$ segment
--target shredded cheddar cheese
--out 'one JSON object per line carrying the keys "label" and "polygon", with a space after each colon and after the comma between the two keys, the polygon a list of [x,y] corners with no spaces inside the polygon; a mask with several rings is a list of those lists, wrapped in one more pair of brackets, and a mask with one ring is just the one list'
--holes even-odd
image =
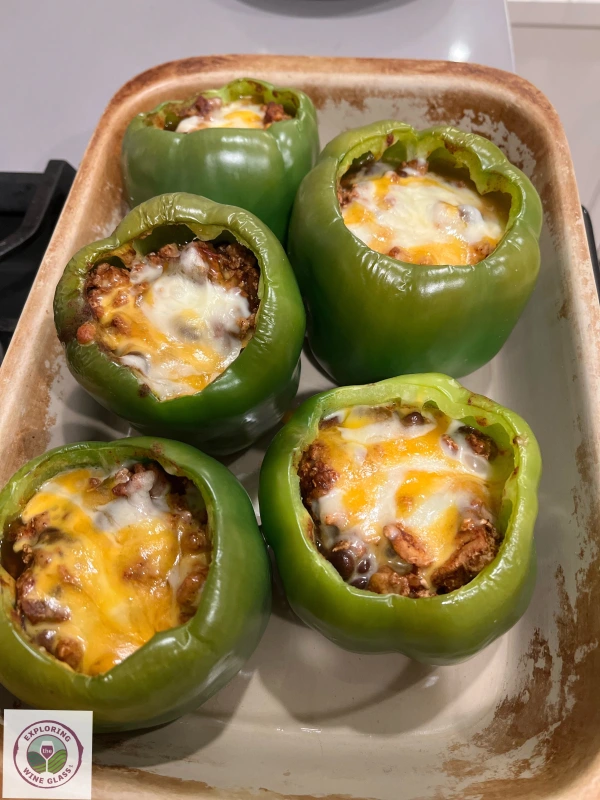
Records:
{"label": "shredded cheddar cheese", "polygon": [[328,490],[312,502],[311,510],[319,525],[319,539],[327,553],[345,545],[365,566],[350,577],[358,578],[360,588],[366,588],[366,582],[381,566],[399,561],[392,549],[394,532],[399,529],[417,542],[421,552],[418,572],[424,586],[431,588],[431,577],[457,550],[457,535],[464,519],[470,515],[493,524],[499,513],[504,477],[486,458],[473,451],[464,432],[472,430],[436,411],[419,412],[420,424],[409,425],[402,422],[402,411],[387,407],[357,407],[341,410],[322,426],[316,440],[319,456],[334,477]]}
{"label": "shredded cheddar cheese", "polygon": [[76,670],[89,675],[101,674],[118,664],[159,633],[181,624],[181,608],[178,602],[178,591],[187,575],[200,568],[207,570],[208,555],[182,552],[181,541],[189,527],[186,516],[174,514],[166,495],[152,497],[147,485],[126,496],[115,496],[90,486],[90,478],[106,479],[103,471],[85,468],[66,472],[45,483],[28,502],[20,518],[26,524],[44,514],[45,530],[33,543],[33,561],[25,576],[28,605],[22,604],[25,633],[36,643],[54,642],[54,653],[57,641],[75,643],[82,656]]}
{"label": "shredded cheddar cheese", "polygon": [[452,180],[432,172],[422,174],[409,167],[396,172],[388,164],[377,162],[359,171],[351,178],[352,192],[348,203],[342,209],[345,225],[363,242],[378,252],[389,254],[403,261],[418,264],[475,264],[492,252],[504,233],[505,220],[501,211],[493,200],[479,194],[473,184]]}
{"label": "shredded cheddar cheese", "polygon": [[97,340],[123,364],[133,370],[137,377],[161,400],[199,392],[218,377],[239,355],[246,342],[240,334],[240,324],[251,316],[248,300],[237,287],[228,288],[207,278],[209,267],[193,243],[184,248],[179,259],[173,259],[163,266],[150,264],[139,258],[132,273],[131,283],[124,288],[120,285],[103,293],[99,299],[99,323],[97,327]]}

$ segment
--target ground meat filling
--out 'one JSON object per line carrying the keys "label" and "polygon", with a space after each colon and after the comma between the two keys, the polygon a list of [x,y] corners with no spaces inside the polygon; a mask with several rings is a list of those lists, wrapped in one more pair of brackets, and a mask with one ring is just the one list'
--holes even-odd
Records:
{"label": "ground meat filling", "polygon": [[313,502],[329,492],[337,479],[337,473],[325,462],[326,450],[324,445],[319,442],[313,442],[303,453],[298,469],[302,499],[307,509],[311,510]]}
{"label": "ground meat filling", "polygon": [[169,244],[141,258],[131,246],[118,251],[118,262],[104,261],[90,268],[84,287],[87,319],[80,324],[76,334],[79,344],[88,345],[95,342],[112,358],[131,369],[144,387],[162,399],[200,391],[219,376],[249,342],[255,330],[259,301],[258,293],[260,272],[256,257],[250,250],[236,242],[211,243],[195,240],[186,245]]}
{"label": "ground meat filling", "polygon": [[378,161],[369,153],[342,175],[338,187],[338,200],[345,225],[363,242],[376,251],[405,262],[424,265],[447,264],[477,264],[493,252],[504,232],[507,220],[506,210],[498,195],[480,195],[472,181],[436,171],[422,158],[395,164]]}
{"label": "ground meat filling", "polygon": [[[255,98],[248,96],[224,103],[219,97],[209,97],[201,95],[190,103],[173,107],[173,114],[180,120],[174,124],[173,129],[178,133],[188,133],[209,128],[244,128],[267,129],[274,123],[292,119],[282,104],[272,101],[263,103],[257,102]],[[162,117],[156,120],[157,124],[165,124]]]}
{"label": "ground meat filling", "polygon": [[21,517],[13,522],[5,533],[12,551],[9,572],[15,580],[15,622],[30,640],[76,671],[93,676],[109,670],[148,641],[154,634],[186,622],[194,617],[209,570],[212,550],[206,511],[199,491],[188,479],[170,475],[155,461],[127,465],[108,474],[98,469],[79,469],[60,474],[43,485],[29,501]]}
{"label": "ground meat filling", "polygon": [[313,523],[308,534],[321,554],[333,565],[343,580],[358,588],[382,594],[396,594],[413,599],[448,593],[465,585],[495,559],[503,537],[497,525],[505,480],[510,472],[512,457],[500,450],[492,436],[448,417],[436,409],[420,409],[391,405],[345,409],[321,421],[318,436],[302,453],[298,465],[300,494]]}

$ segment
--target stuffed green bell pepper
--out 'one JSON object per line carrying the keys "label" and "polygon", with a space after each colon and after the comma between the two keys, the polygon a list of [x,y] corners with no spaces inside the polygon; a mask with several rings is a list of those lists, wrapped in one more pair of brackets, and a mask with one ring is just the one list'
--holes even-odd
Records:
{"label": "stuffed green bell pepper", "polygon": [[327,391],[306,401],[274,439],[264,459],[260,479],[260,505],[263,532],[272,547],[291,608],[307,623],[345,649],[367,653],[399,652],[426,664],[450,664],[468,658],[509,629],[525,611],[533,589],[535,570],[533,534],[541,465],[539,449],[531,429],[518,415],[484,397],[472,393],[441,373],[403,376],[367,386],[352,386]]}
{"label": "stuffed green bell pepper", "polygon": [[263,81],[246,78],[233,81],[219,89],[210,90],[183,101],[169,101],[148,112],[136,116],[126,130],[122,146],[122,167],[127,196],[132,206],[164,192],[185,191],[205,196],[219,202],[243,207],[255,214],[283,241],[286,235],[292,205],[300,182],[313,165],[320,149],[315,107],[302,91],[275,87]]}
{"label": "stuffed green bell pepper", "polygon": [[304,310],[292,270],[280,244],[270,230],[248,212],[186,193],[160,196],[137,207],[125,217],[112,236],[82,248],[69,263],[57,287],[54,304],[55,323],[71,371],[81,385],[102,404],[130,422],[138,431],[181,439],[214,453],[230,453],[247,446],[280,420],[295,395],[299,378],[299,360],[304,334]]}
{"label": "stuffed green bell pepper", "polygon": [[433,128],[419,132],[402,122],[384,121],[341,134],[326,146],[316,165],[303,181],[297,196],[290,225],[288,253],[307,306],[309,343],[319,363],[339,383],[364,383],[411,372],[439,371],[458,377],[481,367],[499,351],[518,319],[534,287],[540,266],[539,237],[542,221],[541,202],[530,181],[487,139],[449,127]]}
{"label": "stuffed green bell pepper", "polygon": [[188,445],[163,439],[133,438],[110,442],[84,442],[57,448],[29,462],[13,476],[0,495],[0,683],[24,702],[38,708],[92,710],[97,730],[127,730],[165,723],[199,706],[233,677],[257,645],[268,620],[270,608],[270,565],[250,501],[240,484],[224,466]]}

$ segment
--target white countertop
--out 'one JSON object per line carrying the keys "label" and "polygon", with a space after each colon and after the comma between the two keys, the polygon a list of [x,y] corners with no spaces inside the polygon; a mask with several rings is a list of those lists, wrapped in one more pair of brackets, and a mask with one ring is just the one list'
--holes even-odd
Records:
{"label": "white countertop", "polygon": [[444,59],[476,62],[509,70],[513,70],[512,45],[504,0],[169,0],[3,0],[0,36],[0,73],[2,77],[2,127],[0,135],[0,171],[42,171],[50,158],[62,158],[77,166],[97,121],[111,96],[132,76],[156,64],[189,56],[225,53],[256,53]]}

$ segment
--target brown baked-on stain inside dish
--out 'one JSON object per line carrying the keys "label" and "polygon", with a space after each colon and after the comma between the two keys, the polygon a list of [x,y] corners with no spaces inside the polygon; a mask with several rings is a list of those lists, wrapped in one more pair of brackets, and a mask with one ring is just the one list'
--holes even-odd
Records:
{"label": "brown baked-on stain inside dish", "polygon": [[346,582],[357,588],[378,593],[420,598],[451,592],[466,584],[495,559],[503,537],[501,510],[504,485],[513,468],[513,454],[502,450],[492,436],[458,420],[453,420],[434,407],[418,408],[394,404],[345,408],[321,420],[317,437],[302,451],[298,466],[301,497],[315,525],[309,537]]}
{"label": "brown baked-on stain inside dish", "polygon": [[151,392],[161,400],[197,393],[218,377],[240,354],[254,334],[259,303],[258,294],[260,271],[256,257],[249,249],[235,241],[207,242],[193,239],[183,244],[170,242],[143,256],[129,244],[104,257],[89,270],[84,286],[85,314],[76,332],[77,341],[83,346],[95,343],[113,360],[132,371],[146,394]]}
{"label": "brown baked-on stain inside dish", "polygon": [[156,461],[134,461],[109,471],[94,467],[83,467],[61,472],[38,488],[28,501],[19,518],[12,521],[4,532],[1,554],[2,564],[13,581],[14,604],[13,621],[23,636],[69,668],[87,675],[101,675],[127,658],[159,632],[182,625],[194,617],[210,567],[212,545],[206,510],[201,494],[190,480],[167,473]]}

